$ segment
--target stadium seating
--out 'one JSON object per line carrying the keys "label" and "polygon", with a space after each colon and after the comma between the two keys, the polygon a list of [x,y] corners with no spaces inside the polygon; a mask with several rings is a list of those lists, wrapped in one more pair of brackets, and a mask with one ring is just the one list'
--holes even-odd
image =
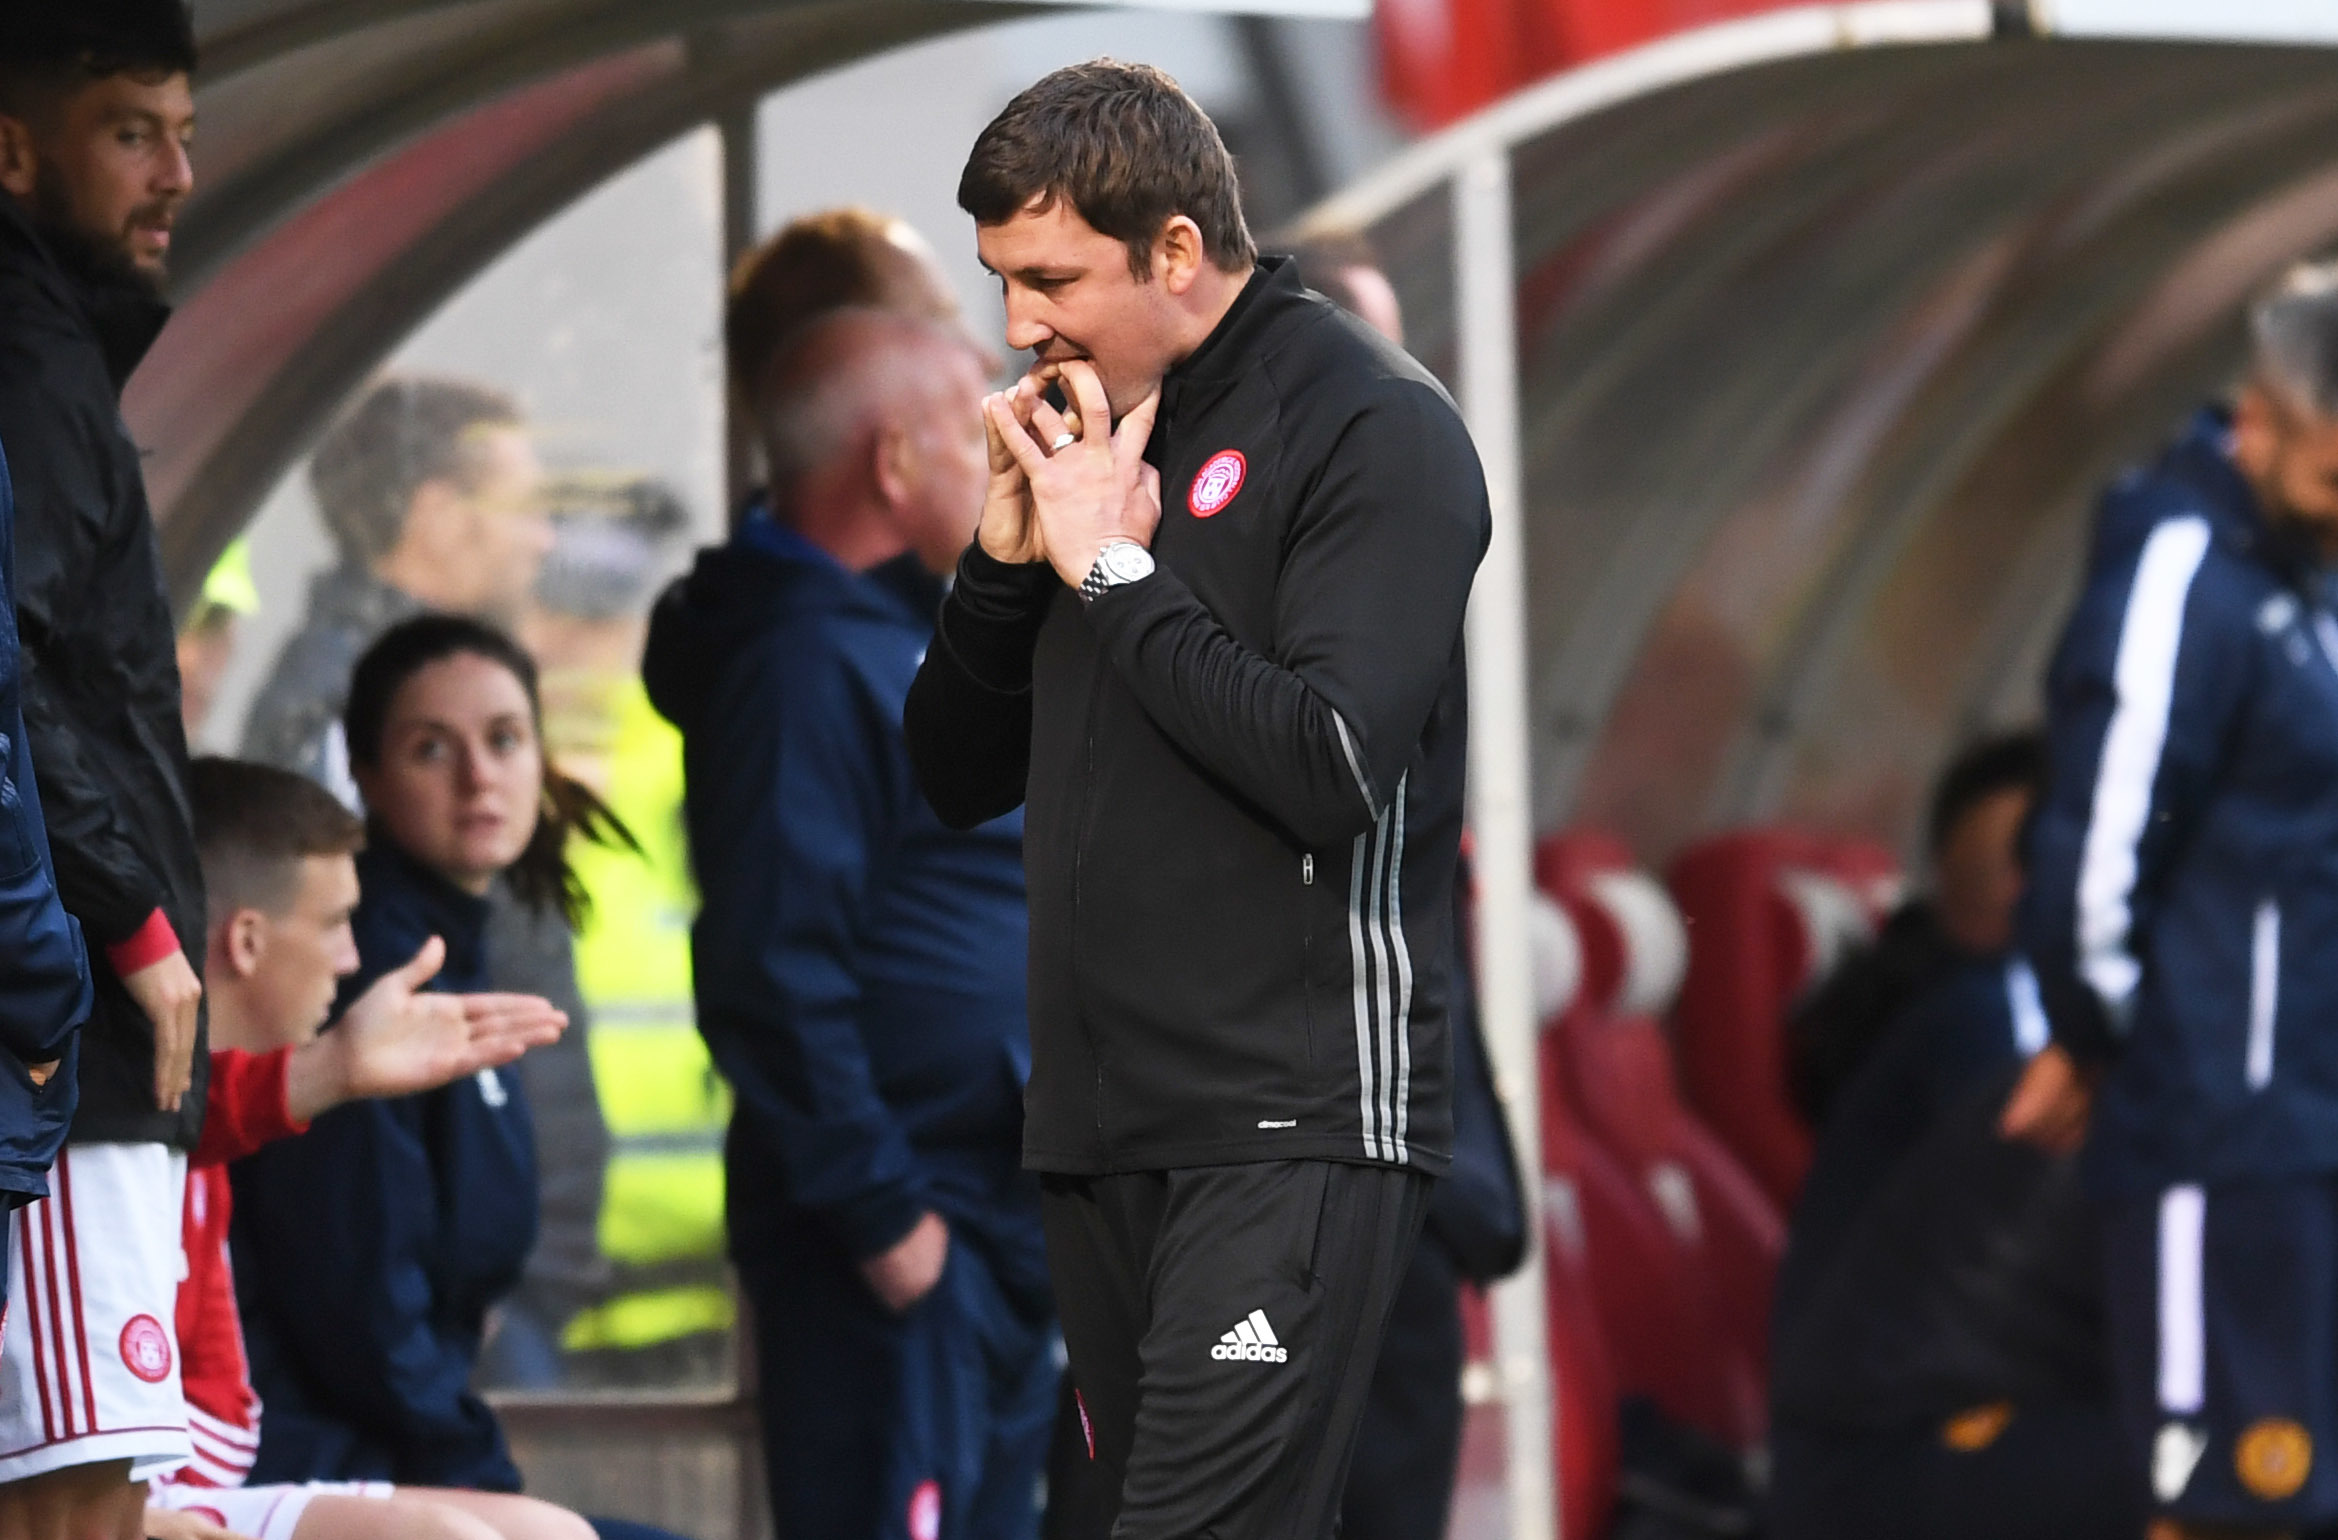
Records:
{"label": "stadium seating", "polygon": [[1776,1205],[1680,1098],[1670,1045],[1661,1023],[1687,967],[1687,937],[1669,898],[1616,841],[1577,832],[1545,840],[1537,851],[1537,877],[1546,894],[1562,906],[1580,937],[1584,984],[1572,1006],[1545,1026],[1546,1107],[1565,1105],[1575,1126],[1618,1167],[1664,1226],[1669,1261],[1705,1330],[1694,1352],[1676,1337],[1664,1349],[1661,1382],[1678,1387],[1665,1408],[1737,1448],[1757,1444],[1765,1429],[1764,1384],[1770,1289],[1783,1244],[1783,1223]]}
{"label": "stadium seating", "polygon": [[1689,848],[1673,863],[1668,884],[1691,939],[1686,971],[1673,1017],[1680,1086],[1688,1102],[1781,1210],[1790,1207],[1810,1159],[1811,1134],[1790,1103],[1785,1076],[1785,1020],[1791,1004],[1851,946],[1866,937],[1898,892],[1897,867],[1889,853],[1871,843],[1828,839],[1784,830],[1751,830],[1716,837]]}

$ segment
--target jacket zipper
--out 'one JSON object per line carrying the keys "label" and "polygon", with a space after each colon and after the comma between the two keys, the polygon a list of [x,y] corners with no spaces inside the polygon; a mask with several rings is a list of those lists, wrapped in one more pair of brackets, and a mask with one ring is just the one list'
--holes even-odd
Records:
{"label": "jacket zipper", "polygon": [[[1312,954],[1313,924],[1314,914],[1311,895],[1303,895],[1301,995],[1308,1064],[1312,1070],[1317,1061],[1314,1021],[1314,974]],[[1311,852],[1302,855],[1302,886],[1311,889],[1315,882],[1315,862]]]}
{"label": "jacket zipper", "polygon": [[1077,939],[1082,921],[1085,862],[1089,836],[1088,811],[1092,795],[1095,759],[1095,720],[1101,694],[1104,662],[1098,649],[1083,726],[1084,748],[1084,771],[1081,784],[1074,867],[1073,902],[1073,976],[1081,1024],[1095,1076],[1092,1116],[1099,1152],[1104,1151],[1107,1144],[1103,1114],[1105,1080],[1092,1017],[1079,982]]}

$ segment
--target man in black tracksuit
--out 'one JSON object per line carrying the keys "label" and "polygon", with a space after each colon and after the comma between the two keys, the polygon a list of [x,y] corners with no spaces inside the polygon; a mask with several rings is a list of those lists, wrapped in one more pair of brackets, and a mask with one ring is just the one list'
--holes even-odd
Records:
{"label": "man in black tracksuit", "polygon": [[1049,1257],[1090,1442],[1117,1495],[1116,1536],[1328,1536],[1390,1303],[1452,1142],[1446,1024],[1464,764],[1463,610],[1490,525],[1481,470],[1451,400],[1411,359],[1301,287],[1289,263],[1256,264],[1226,151],[1206,117],[1158,71],[1102,61],[1057,72],[1018,97],[978,140],[959,191],[1008,303],[1008,342],[1038,354],[1031,377],[985,403],[994,467],[989,501],[907,705],[907,736],[922,786],[944,820],[963,827],[1026,805],[1032,1055],[1024,1160],[1042,1176]]}

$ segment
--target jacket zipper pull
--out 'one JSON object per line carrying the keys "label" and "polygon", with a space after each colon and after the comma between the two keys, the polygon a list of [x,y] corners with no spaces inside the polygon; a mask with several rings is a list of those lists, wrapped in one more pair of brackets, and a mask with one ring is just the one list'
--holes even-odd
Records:
{"label": "jacket zipper pull", "polygon": [[1302,872],[1303,885],[1314,885],[1314,859],[1311,853],[1303,855]]}

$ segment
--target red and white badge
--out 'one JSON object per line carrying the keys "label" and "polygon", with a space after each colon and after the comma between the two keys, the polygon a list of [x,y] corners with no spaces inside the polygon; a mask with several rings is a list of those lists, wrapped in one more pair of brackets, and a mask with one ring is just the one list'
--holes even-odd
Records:
{"label": "red and white badge", "polygon": [[141,1314],[130,1318],[120,1335],[119,1348],[124,1363],[129,1371],[147,1384],[161,1383],[170,1373],[173,1361],[169,1338],[160,1323],[151,1315]]}
{"label": "red and white badge", "polygon": [[1191,484],[1188,496],[1188,507],[1196,518],[1209,518],[1223,509],[1241,489],[1246,473],[1246,459],[1240,451],[1229,449],[1214,454],[1204,465]]}

